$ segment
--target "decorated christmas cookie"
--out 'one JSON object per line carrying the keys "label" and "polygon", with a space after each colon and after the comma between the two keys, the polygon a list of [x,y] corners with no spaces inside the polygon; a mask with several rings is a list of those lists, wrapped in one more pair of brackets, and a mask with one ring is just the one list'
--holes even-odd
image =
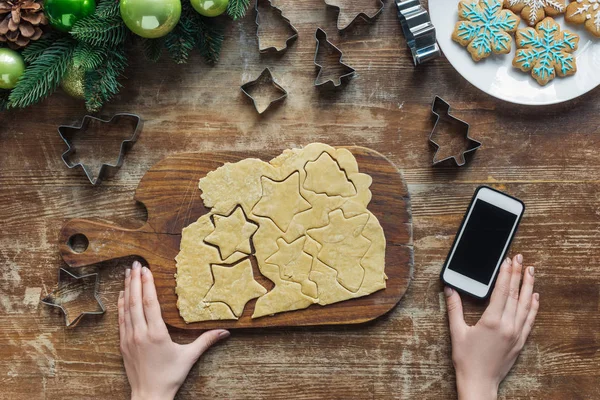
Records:
{"label": "decorated christmas cookie", "polygon": [[573,0],[568,6],[565,13],[565,19],[569,22],[579,24],[584,24],[587,30],[597,37],[600,37],[600,0]]}
{"label": "decorated christmas cookie", "polygon": [[568,0],[504,0],[504,6],[510,9],[516,13],[520,13],[522,18],[531,26],[535,26],[539,22],[547,16],[556,16],[565,12]]}
{"label": "decorated christmas cookie", "polygon": [[575,57],[571,54],[578,48],[579,36],[567,30],[561,31],[559,24],[553,18],[547,17],[536,25],[535,29],[529,27],[517,30],[516,35],[517,50],[513,62],[514,66],[526,72],[531,71],[531,75],[541,85],[545,85],[557,75],[562,77],[574,74],[577,70]]}
{"label": "decorated christmas cookie", "polygon": [[453,40],[466,47],[474,60],[478,61],[489,56],[493,53],[500,54],[510,53],[512,38],[510,34],[516,30],[521,19],[511,11],[502,8],[503,4],[502,0],[460,0],[458,7],[459,21],[456,25],[452,35]]}

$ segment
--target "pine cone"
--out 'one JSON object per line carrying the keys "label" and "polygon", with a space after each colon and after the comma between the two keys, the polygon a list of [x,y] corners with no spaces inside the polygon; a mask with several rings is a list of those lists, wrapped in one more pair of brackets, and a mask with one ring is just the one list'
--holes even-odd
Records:
{"label": "pine cone", "polygon": [[6,42],[11,49],[18,49],[27,46],[32,41],[38,40],[42,36],[43,32],[41,26],[47,25],[48,21],[43,12],[42,4],[34,0],[0,0],[0,42]]}

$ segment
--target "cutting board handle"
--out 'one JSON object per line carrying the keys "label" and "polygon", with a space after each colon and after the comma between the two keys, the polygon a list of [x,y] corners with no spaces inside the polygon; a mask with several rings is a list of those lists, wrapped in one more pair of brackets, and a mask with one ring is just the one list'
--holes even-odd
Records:
{"label": "cutting board handle", "polygon": [[113,224],[82,219],[73,219],[64,224],[60,232],[59,245],[59,251],[64,261],[71,267],[80,267],[114,259],[130,256],[141,256],[148,245],[147,241],[153,237],[152,232],[145,231],[143,227],[135,230],[123,228]]}

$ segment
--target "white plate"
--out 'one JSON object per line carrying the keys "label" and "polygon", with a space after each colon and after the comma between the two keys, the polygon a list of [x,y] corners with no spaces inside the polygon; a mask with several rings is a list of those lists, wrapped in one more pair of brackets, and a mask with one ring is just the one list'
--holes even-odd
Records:
{"label": "white plate", "polygon": [[[461,75],[479,89],[495,97],[509,102],[526,105],[547,105],[567,101],[582,95],[600,85],[600,38],[596,38],[581,25],[566,23],[562,16],[554,18],[562,27],[580,35],[579,47],[575,54],[578,70],[574,75],[562,78],[558,76],[545,86],[540,86],[529,73],[523,72],[512,66],[516,45],[513,38],[510,54],[502,55],[493,54],[488,58],[475,63],[466,49],[452,40],[451,36],[458,18],[458,0],[429,0],[429,10],[432,22],[436,29],[438,43],[448,60]],[[525,22],[521,21],[519,28],[528,26]]]}

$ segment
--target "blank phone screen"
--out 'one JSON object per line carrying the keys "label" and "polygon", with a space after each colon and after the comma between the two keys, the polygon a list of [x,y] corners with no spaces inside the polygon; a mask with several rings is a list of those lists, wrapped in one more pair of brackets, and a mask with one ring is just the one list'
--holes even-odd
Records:
{"label": "blank phone screen", "polygon": [[517,215],[481,200],[477,199],[452,258],[448,268],[486,285],[489,284],[497,264],[503,252],[517,218]]}

